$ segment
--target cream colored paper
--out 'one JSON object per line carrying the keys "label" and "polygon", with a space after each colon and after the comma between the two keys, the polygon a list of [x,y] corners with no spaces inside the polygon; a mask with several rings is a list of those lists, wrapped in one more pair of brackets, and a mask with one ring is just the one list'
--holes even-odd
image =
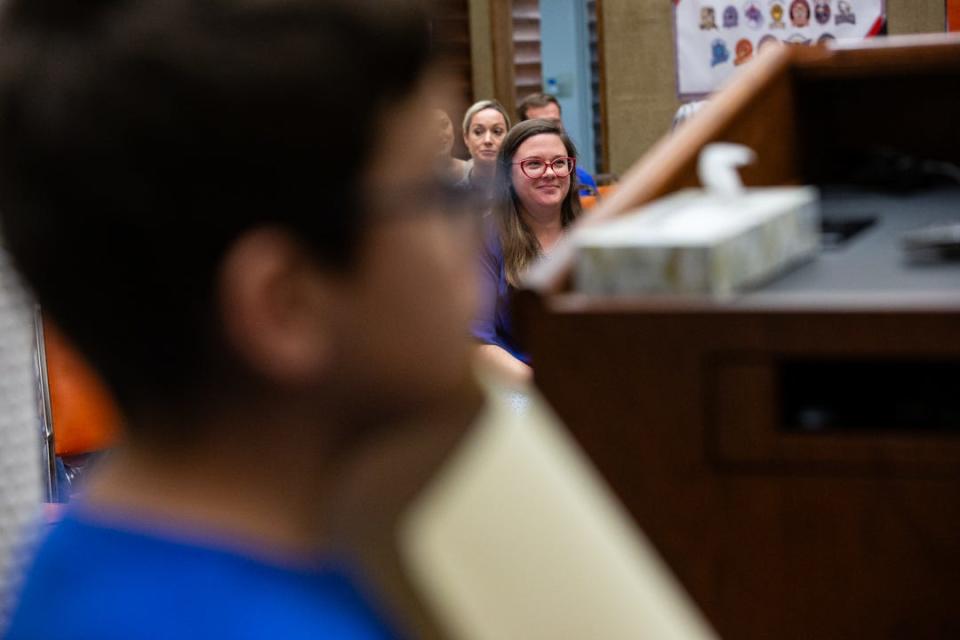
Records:
{"label": "cream colored paper", "polygon": [[400,551],[412,580],[450,638],[459,640],[670,639],[698,640],[716,637],[642,533],[636,528],[578,448],[539,398],[498,389],[475,431],[407,515],[400,529]]}

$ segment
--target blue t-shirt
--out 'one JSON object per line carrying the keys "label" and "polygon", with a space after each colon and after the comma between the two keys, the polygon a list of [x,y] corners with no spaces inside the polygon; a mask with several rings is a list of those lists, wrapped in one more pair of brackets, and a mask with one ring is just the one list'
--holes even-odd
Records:
{"label": "blue t-shirt", "polygon": [[6,637],[11,640],[64,639],[246,639],[323,640],[381,639],[397,637],[360,589],[343,564],[326,560],[314,570],[298,570],[280,567],[232,551],[180,541],[111,524],[100,523],[74,511],[54,527],[40,547]]}
{"label": "blue t-shirt", "polygon": [[583,195],[594,195],[598,192],[598,187],[594,178],[584,169],[577,165],[575,169],[577,176],[578,182],[580,185],[584,185],[590,187],[590,189],[581,189],[580,194]]}

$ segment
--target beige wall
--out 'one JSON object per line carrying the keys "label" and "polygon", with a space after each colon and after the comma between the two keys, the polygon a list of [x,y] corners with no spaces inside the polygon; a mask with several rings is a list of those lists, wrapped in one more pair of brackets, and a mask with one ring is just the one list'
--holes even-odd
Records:
{"label": "beige wall", "polygon": [[[672,27],[672,9],[669,0],[599,0],[602,4],[606,82],[607,135],[609,150],[610,170],[621,174],[630,166],[658,139],[668,131],[674,113],[679,104],[676,97],[675,60]],[[886,0],[890,34],[943,31],[945,26],[945,0]]]}
{"label": "beige wall", "polygon": [[675,66],[672,27],[672,4],[666,0],[601,0],[605,74],[606,134],[610,171],[622,173],[649,148],[652,143],[666,132],[678,105],[675,89]]}
{"label": "beige wall", "polygon": [[946,0],[886,0],[888,23],[888,31],[891,35],[899,34],[941,32],[945,30]]}
{"label": "beige wall", "polygon": [[491,8],[490,3],[503,0],[470,0],[469,5],[470,34],[471,42],[471,64],[473,80],[473,93],[476,100],[483,99],[488,99],[494,96],[493,48],[491,34]]}

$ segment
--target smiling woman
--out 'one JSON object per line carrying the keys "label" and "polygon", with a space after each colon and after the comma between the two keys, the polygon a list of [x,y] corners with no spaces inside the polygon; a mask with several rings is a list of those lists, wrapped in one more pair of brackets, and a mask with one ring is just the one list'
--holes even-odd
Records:
{"label": "smiling woman", "polygon": [[576,148],[557,125],[545,120],[530,120],[518,124],[504,139],[497,159],[494,186],[495,203],[492,220],[481,258],[481,309],[473,327],[473,335],[481,344],[480,357],[485,363],[518,379],[527,379],[531,376],[530,360],[514,339],[510,315],[510,298],[530,264],[552,248],[579,215],[581,208],[576,186]]}

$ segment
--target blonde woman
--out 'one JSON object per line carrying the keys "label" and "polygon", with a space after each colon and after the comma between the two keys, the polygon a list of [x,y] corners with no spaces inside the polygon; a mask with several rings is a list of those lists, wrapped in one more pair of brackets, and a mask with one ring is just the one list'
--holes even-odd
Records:
{"label": "blonde woman", "polygon": [[463,123],[463,138],[471,157],[468,163],[467,173],[463,183],[477,191],[484,200],[489,200],[492,195],[493,183],[496,167],[496,159],[502,142],[510,128],[510,120],[504,107],[496,100],[482,100],[474,104],[466,111]]}

